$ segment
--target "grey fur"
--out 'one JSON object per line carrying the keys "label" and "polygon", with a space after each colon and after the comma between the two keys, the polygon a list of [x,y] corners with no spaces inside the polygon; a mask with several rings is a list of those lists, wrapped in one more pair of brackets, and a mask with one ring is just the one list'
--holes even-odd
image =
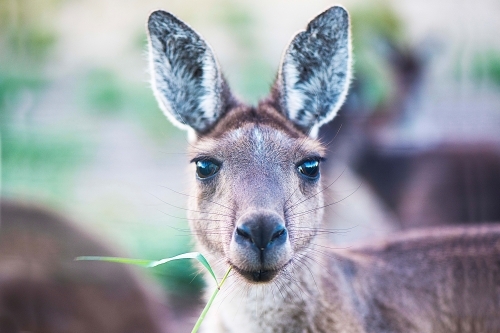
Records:
{"label": "grey fur", "polygon": [[341,7],[335,6],[320,14],[308,24],[306,30],[299,33],[295,36],[285,52],[279,78],[282,110],[286,112],[288,118],[305,131],[317,132],[318,128],[332,119],[344,101],[350,81],[351,71],[350,35],[349,18],[347,11]]}
{"label": "grey fur", "polygon": [[[348,14],[343,8],[334,7],[321,14],[309,24],[307,30],[298,34],[285,53],[283,65],[270,97],[255,107],[229,104],[201,127],[197,121],[198,111],[185,122],[200,133],[190,147],[190,156],[194,161],[201,160],[216,162],[219,166],[218,172],[205,179],[194,177],[196,165],[192,164],[193,184],[189,201],[188,219],[198,248],[208,258],[218,276],[223,276],[230,265],[233,271],[204,322],[204,333],[400,333],[500,332],[500,225],[494,225],[472,228],[428,230],[400,235],[376,245],[335,249],[321,238],[324,207],[335,200],[324,201],[325,186],[320,178],[306,177],[297,167],[305,161],[320,161],[326,148],[313,137],[320,126],[333,118],[346,94],[350,75],[350,50]],[[269,243],[254,242],[259,233],[272,237]],[[280,239],[271,227],[279,225],[287,230]],[[160,84],[168,85],[170,77],[160,72]],[[248,235],[241,232],[251,221],[254,228]],[[193,63],[192,58],[180,60],[181,66]],[[188,33],[191,38],[193,33],[182,26],[179,34]],[[193,88],[188,74],[187,88]],[[210,278],[211,289],[217,287]],[[199,44],[196,35],[191,42]]]}
{"label": "grey fur", "polygon": [[160,106],[173,122],[181,127],[188,126],[201,133],[207,131],[217,120],[224,110],[223,95],[224,83],[215,57],[209,46],[200,36],[184,23],[171,14],[163,11],[155,11],[150,15],[148,23],[150,62],[152,74],[153,87]]}

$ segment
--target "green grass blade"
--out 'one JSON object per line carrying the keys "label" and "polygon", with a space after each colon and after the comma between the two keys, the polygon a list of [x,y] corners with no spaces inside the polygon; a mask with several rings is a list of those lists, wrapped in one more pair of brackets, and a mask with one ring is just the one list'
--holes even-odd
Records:
{"label": "green grass blade", "polygon": [[140,259],[136,259],[126,258],[116,257],[94,256],[81,256],[74,259],[77,261],[101,261],[119,263],[136,265],[144,267],[149,267],[150,264],[155,261]]}
{"label": "green grass blade", "polygon": [[150,268],[159,266],[174,260],[189,259],[196,259],[205,267],[215,280],[217,287],[203,310],[194,327],[191,333],[196,333],[200,327],[204,319],[214,300],[231,271],[231,266],[227,271],[220,284],[219,284],[211,267],[205,257],[200,252],[191,252],[182,254],[176,256],[155,261],[140,259],[123,258],[119,257],[89,256],[81,256],[74,259],[78,261],[101,261],[136,265]]}
{"label": "green grass blade", "polygon": [[148,266],[149,267],[154,267],[165,264],[166,263],[174,260],[185,259],[196,259],[204,266],[214,279],[217,284],[217,280],[215,274],[212,269],[210,265],[206,259],[201,253],[197,252],[192,252],[188,253],[185,253],[174,257],[162,259],[160,260],[151,262]]}
{"label": "green grass blade", "polygon": [[195,325],[192,330],[191,333],[197,333],[201,325],[204,320],[206,315],[212,304],[217,295],[232,269],[231,265],[226,273],[221,282],[214,291],[211,297],[208,302],[205,306]]}
{"label": "green grass blade", "polygon": [[196,259],[204,266],[214,279],[217,282],[216,276],[207,260],[201,253],[197,252],[191,252],[182,254],[176,256],[155,261],[143,259],[136,259],[116,257],[87,256],[78,257],[74,260],[81,261],[79,260],[96,261],[101,261],[136,265],[150,268],[159,266],[172,261],[184,259]]}

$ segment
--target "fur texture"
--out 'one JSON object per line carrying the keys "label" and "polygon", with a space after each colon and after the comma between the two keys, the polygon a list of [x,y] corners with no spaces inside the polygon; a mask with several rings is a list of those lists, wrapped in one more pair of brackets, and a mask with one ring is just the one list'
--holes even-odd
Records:
{"label": "fur texture", "polygon": [[299,32],[293,39],[284,54],[278,80],[280,87],[282,108],[290,120],[312,136],[316,137],[319,127],[333,119],[346,97],[351,75],[351,51],[349,19],[346,9],[340,7],[332,7],[321,14],[309,23],[305,31]]}
{"label": "fur texture", "polygon": [[152,86],[160,107],[173,123],[184,129],[193,129],[197,132],[203,133],[209,129],[223,113],[225,105],[224,96],[225,85],[214,54],[208,44],[195,32],[189,27],[171,14],[163,11],[156,11],[151,14],[148,22],[149,40],[150,69],[152,73]]}
{"label": "fur texture", "polygon": [[0,333],[34,332],[39,333],[167,333],[172,331],[165,323],[169,322],[170,313],[161,307],[158,299],[153,298],[131,269],[122,265],[109,265],[97,262],[76,262],[74,258],[81,255],[118,255],[105,247],[102,243],[78,228],[76,223],[41,207],[0,200]]}
{"label": "fur texture", "polygon": [[[207,256],[219,277],[231,266],[233,270],[204,323],[204,333],[399,333],[500,332],[500,265],[500,226],[466,229],[454,229],[402,235],[377,245],[341,250],[323,242],[320,236],[331,231],[322,228],[323,208],[336,200],[325,201],[324,193],[331,185],[322,183],[320,173],[304,174],[304,165],[321,162],[325,147],[314,138],[319,127],[333,118],[344,99],[349,85],[351,64],[348,14],[342,7],[332,7],[311,21],[306,30],[296,35],[284,55],[280,73],[269,97],[254,107],[233,103],[218,111],[202,110],[199,98],[194,100],[193,109],[181,118],[199,135],[190,146],[193,180],[188,216],[198,249]],[[174,105],[180,101],[174,87],[201,89],[197,96],[206,91],[203,85],[192,85],[192,76],[175,75],[175,80],[168,73],[183,72],[204,57],[183,56],[185,47],[170,50],[179,54],[153,58],[161,70],[154,73],[157,86],[161,87],[159,97]],[[179,35],[190,35],[195,46],[206,45],[189,29],[164,13],[151,16],[150,27],[153,54],[159,53],[162,49],[155,39],[158,34],[153,25],[172,26],[164,20],[175,22]],[[217,165],[217,171],[207,177],[199,175],[198,162]],[[216,77],[210,86],[217,87],[220,82]],[[157,40],[170,40],[166,33]],[[216,287],[209,277],[210,290]],[[188,80],[174,85],[171,81]],[[233,100],[222,96],[218,101]],[[167,75],[161,71],[168,67]]]}

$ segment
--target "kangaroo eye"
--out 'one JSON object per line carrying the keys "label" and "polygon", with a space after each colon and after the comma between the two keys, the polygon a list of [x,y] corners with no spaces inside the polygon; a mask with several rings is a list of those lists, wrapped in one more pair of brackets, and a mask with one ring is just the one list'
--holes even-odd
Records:
{"label": "kangaroo eye", "polygon": [[220,167],[219,165],[211,161],[207,160],[201,160],[196,162],[196,172],[197,176],[201,179],[207,178],[217,173]]}
{"label": "kangaroo eye", "polygon": [[298,165],[297,169],[300,173],[309,178],[316,179],[319,175],[319,160],[307,160]]}

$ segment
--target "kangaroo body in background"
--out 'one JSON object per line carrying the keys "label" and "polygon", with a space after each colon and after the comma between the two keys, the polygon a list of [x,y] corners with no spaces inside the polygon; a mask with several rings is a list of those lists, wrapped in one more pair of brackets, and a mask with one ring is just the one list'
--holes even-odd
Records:
{"label": "kangaroo body in background", "polygon": [[206,255],[220,276],[232,265],[233,269],[217,305],[212,307],[204,332],[344,332],[421,332],[500,332],[500,225],[465,228],[424,230],[393,236],[390,240],[368,246],[334,250],[318,238],[322,232],[323,208],[333,202],[324,200],[323,193],[331,184],[322,184],[319,167],[325,148],[316,138],[319,127],[334,118],[347,93],[351,74],[350,28],[348,13],[342,7],[332,7],[314,18],[303,31],[296,35],[286,50],[271,95],[254,107],[241,104],[231,94],[211,49],[197,33],[169,13],[157,11],[150,15],[148,26],[153,90],[163,111],[176,124],[190,131],[193,184],[188,216],[199,250]]}
{"label": "kangaroo body in background", "polygon": [[163,325],[168,321],[169,312],[149,293],[133,271],[121,265],[104,265],[98,262],[75,262],[75,258],[83,253],[87,254],[112,255],[116,254],[75,226],[73,222],[49,210],[36,206],[11,202],[0,199],[0,333],[32,332],[37,333],[165,333],[173,332]]}

